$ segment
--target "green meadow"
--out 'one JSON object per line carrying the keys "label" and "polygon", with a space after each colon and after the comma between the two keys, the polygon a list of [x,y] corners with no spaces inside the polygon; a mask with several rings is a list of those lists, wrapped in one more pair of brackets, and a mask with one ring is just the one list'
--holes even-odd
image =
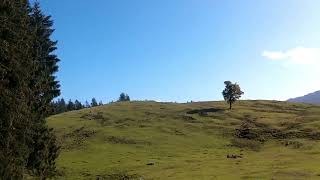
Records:
{"label": "green meadow", "polygon": [[176,103],[162,103],[150,101],[132,102],[120,102],[51,116],[47,119],[49,126],[53,128],[58,137],[61,148],[60,156],[57,160],[58,174],[57,179],[167,179],[254,179],[282,179],[320,179],[320,106],[274,101],[237,101],[231,111],[225,102],[197,102],[180,104]]}

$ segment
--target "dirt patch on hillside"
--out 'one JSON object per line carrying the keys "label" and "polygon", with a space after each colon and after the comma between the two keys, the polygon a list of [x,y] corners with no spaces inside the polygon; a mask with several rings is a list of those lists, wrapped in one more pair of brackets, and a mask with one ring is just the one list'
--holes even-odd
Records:
{"label": "dirt patch on hillside", "polygon": [[151,145],[151,143],[147,141],[140,140],[130,139],[125,137],[109,136],[104,139],[109,143],[114,144],[135,144],[139,145],[137,144],[144,145]]}
{"label": "dirt patch on hillside", "polygon": [[295,123],[283,123],[282,126],[284,128],[278,129],[274,128],[269,126],[269,125],[257,122],[257,119],[253,118],[249,116],[245,116],[240,127],[236,129],[235,134],[236,138],[241,138],[254,140],[265,141],[269,139],[281,139],[279,140],[285,139],[302,138],[314,140],[320,140],[320,132],[318,132],[312,129],[298,129],[299,125]]}
{"label": "dirt patch on hillside", "polygon": [[249,116],[245,116],[243,119],[241,124],[239,128],[235,129],[234,138],[231,142],[231,145],[237,147],[242,148],[246,148],[254,150],[259,150],[261,145],[266,141],[271,140],[278,140],[284,143],[283,145],[294,148],[299,148],[303,146],[303,144],[293,140],[294,139],[303,139],[316,140],[320,140],[320,133],[312,129],[297,129],[301,125],[294,123],[285,123],[281,124],[281,128],[277,129],[265,124],[258,122],[256,118]]}
{"label": "dirt patch on hillside", "polygon": [[110,120],[110,118],[105,116],[103,112],[91,112],[83,114],[80,118],[88,120],[92,120],[96,121],[102,125],[107,126],[107,125],[111,125],[113,123]]}
{"label": "dirt patch on hillside", "polygon": [[71,149],[77,147],[82,146],[87,139],[95,135],[96,133],[96,131],[94,130],[88,130],[84,128],[86,127],[80,127],[69,133],[64,134],[63,136],[63,140],[69,143],[63,143],[66,144],[65,147],[62,148],[66,149]]}

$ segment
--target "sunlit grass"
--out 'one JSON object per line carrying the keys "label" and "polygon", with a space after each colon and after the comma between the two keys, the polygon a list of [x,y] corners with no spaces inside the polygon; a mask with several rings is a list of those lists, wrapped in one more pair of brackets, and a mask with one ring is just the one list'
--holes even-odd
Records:
{"label": "sunlit grass", "polygon": [[[311,105],[269,101],[241,101],[236,103],[233,110],[227,110],[228,106],[223,102],[207,102],[182,104],[147,102],[133,102],[115,103],[104,106],[65,113],[48,118],[49,126],[54,128],[59,138],[62,148],[61,154],[58,160],[58,168],[62,178],[69,179],[94,179],[98,177],[113,178],[124,174],[137,179],[141,178],[146,179],[279,179],[320,179],[320,145],[319,140],[310,139],[311,136],[286,139],[271,138],[262,143],[259,151],[244,147],[233,146],[235,129],[239,128],[246,118],[251,118],[257,123],[263,124],[268,128],[280,129],[283,133],[294,131],[318,132],[320,125],[320,107]],[[235,154],[243,156],[235,159],[227,158],[227,154]],[[193,110],[202,110],[207,109],[205,113],[187,113]]]}

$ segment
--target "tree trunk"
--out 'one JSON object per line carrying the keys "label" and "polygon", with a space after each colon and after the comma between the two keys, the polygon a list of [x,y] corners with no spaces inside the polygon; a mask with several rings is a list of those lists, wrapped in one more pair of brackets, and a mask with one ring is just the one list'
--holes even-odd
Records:
{"label": "tree trunk", "polygon": [[232,102],[229,102],[229,108],[231,111],[232,107]]}

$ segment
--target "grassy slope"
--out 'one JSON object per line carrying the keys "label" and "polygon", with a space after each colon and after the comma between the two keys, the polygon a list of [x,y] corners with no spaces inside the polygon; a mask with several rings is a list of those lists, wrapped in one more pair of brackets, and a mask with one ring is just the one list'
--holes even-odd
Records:
{"label": "grassy slope", "polygon": [[[124,174],[141,176],[145,179],[275,179],[320,179],[320,141],[309,138],[311,134],[320,131],[320,106],[270,101],[241,101],[236,103],[232,111],[226,110],[227,105],[223,102],[208,102],[181,104],[148,102],[125,102],[65,113],[53,116],[48,119],[49,126],[55,129],[62,145],[62,151],[58,161],[58,166],[65,179],[95,179],[99,177],[110,177],[110,174]],[[232,145],[235,131],[245,119],[252,119],[258,124],[265,128],[277,129],[283,132],[303,132],[302,137],[278,138],[266,138],[259,151],[244,147],[240,148]],[[221,109],[217,111],[204,114],[188,114],[189,110],[209,108]],[[227,154],[242,154],[243,158],[232,159],[226,158]],[[151,162],[155,165],[145,165]],[[304,133],[310,135],[304,137]]]}

